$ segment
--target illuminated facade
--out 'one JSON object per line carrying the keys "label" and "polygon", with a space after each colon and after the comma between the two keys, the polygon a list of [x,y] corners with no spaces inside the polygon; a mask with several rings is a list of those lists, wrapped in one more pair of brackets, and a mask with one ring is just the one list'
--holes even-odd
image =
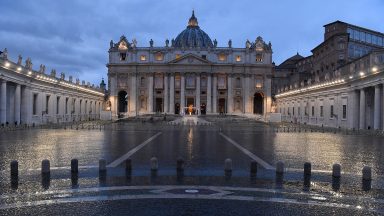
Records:
{"label": "illuminated facade", "polygon": [[281,113],[283,121],[294,122],[323,126],[360,129],[371,129],[384,130],[384,100],[383,96],[384,64],[384,34],[342,22],[337,21],[324,26],[324,41],[312,50],[313,55],[305,58],[297,55],[284,62],[276,68],[274,81],[273,88],[277,103],[277,112]]}
{"label": "illuminated facade", "polygon": [[60,77],[56,77],[56,71],[52,70],[50,74],[45,74],[45,65],[40,65],[39,71],[32,70],[32,62],[30,58],[26,58],[25,65],[22,65],[22,59],[21,55],[16,63],[8,59],[8,53],[6,49],[0,53],[0,119],[1,127],[19,125],[33,125],[79,121],[99,119],[101,110],[104,103],[104,89],[99,88],[84,82],[80,83],[78,79],[73,82],[71,76],[65,81],[65,74],[61,72]]}
{"label": "illuminated facade", "polygon": [[264,116],[271,110],[271,77],[273,68],[271,43],[266,44],[260,36],[254,42],[246,41],[244,48],[234,48],[230,39],[227,47],[218,47],[216,40],[212,40],[199,26],[194,12],[189,20],[187,28],[174,39],[165,41],[164,46],[155,46],[153,41],[149,41],[149,47],[137,47],[134,39],[131,43],[123,35],[117,43],[111,41],[109,51],[108,76],[110,108],[114,117],[121,116],[132,116],[144,114],[157,113],[182,114],[191,112],[191,114],[217,114],[221,113],[236,114],[246,114]]}

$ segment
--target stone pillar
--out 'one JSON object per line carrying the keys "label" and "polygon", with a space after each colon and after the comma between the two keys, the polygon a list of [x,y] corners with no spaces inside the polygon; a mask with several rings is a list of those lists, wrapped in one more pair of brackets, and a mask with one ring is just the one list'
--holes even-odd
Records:
{"label": "stone pillar", "polygon": [[377,85],[375,86],[374,101],[374,129],[380,129],[380,125],[381,113],[380,115],[381,108],[380,108],[381,106],[380,89],[379,85]]}
{"label": "stone pillar", "polygon": [[233,89],[232,76],[233,75],[229,74],[228,79],[228,83],[227,100],[227,113],[232,113],[233,111]]}
{"label": "stone pillar", "polygon": [[6,80],[2,80],[1,82],[1,86],[0,105],[0,123],[5,124],[7,120],[6,119],[6,115],[7,101],[6,99],[7,95],[7,91],[6,93],[7,87]]}
{"label": "stone pillar", "polygon": [[200,87],[200,74],[197,74],[196,81],[196,105],[195,105],[198,111],[199,115],[201,114],[200,105],[200,92],[201,94]]}
{"label": "stone pillar", "polygon": [[169,97],[168,84],[168,76],[169,75],[165,74],[164,79],[164,104],[163,102],[164,106],[164,113],[168,113],[169,111],[169,100],[167,99],[169,99],[168,95]]}
{"label": "stone pillar", "polygon": [[217,77],[218,76],[214,75],[213,80],[213,85],[212,92],[213,90],[212,96],[213,94],[212,105],[212,113],[217,113],[217,101],[218,103],[217,98]]}
{"label": "stone pillar", "polygon": [[359,117],[360,115],[359,128],[361,129],[365,129],[365,124],[366,114],[365,110],[366,102],[365,95],[365,91],[366,90],[362,89],[360,91],[360,100]]}
{"label": "stone pillar", "polygon": [[212,91],[211,78],[211,74],[209,74],[207,78],[207,104],[206,109],[207,107],[207,113],[212,113]]}
{"label": "stone pillar", "polygon": [[171,74],[170,77],[170,97],[169,112],[172,114],[176,113],[175,112],[174,107],[175,109],[174,96],[175,91],[174,88],[174,74]]}
{"label": "stone pillar", "polygon": [[181,79],[180,88],[181,86],[180,93],[180,108],[183,113],[186,111],[184,110],[185,104],[185,78],[184,74],[181,74]]}
{"label": "stone pillar", "polygon": [[[136,104],[137,102],[137,78],[135,74],[132,74],[131,79],[131,89],[129,97],[130,110],[129,110],[132,114],[136,115],[137,108]],[[118,101],[118,96],[117,99]]]}
{"label": "stone pillar", "polygon": [[15,121],[17,121],[17,124],[20,124],[21,110],[21,88],[20,84],[16,84],[15,97]]}
{"label": "stone pillar", "polygon": [[154,112],[153,111],[153,89],[154,91],[153,84],[153,75],[151,74],[148,79],[149,80],[148,85],[149,85],[148,88],[148,102],[147,111],[150,113]]}

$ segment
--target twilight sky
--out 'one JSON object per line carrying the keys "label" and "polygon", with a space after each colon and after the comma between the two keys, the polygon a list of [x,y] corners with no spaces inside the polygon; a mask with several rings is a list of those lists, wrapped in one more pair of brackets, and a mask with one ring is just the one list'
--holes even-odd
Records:
{"label": "twilight sky", "polygon": [[247,0],[242,1],[224,0],[217,1],[191,0],[164,0],[160,1],[138,0],[88,0],[0,0],[0,50],[7,48],[11,59],[16,62],[19,54],[23,55],[23,65],[26,57],[31,57],[34,69],[38,70],[40,64],[46,64],[48,74],[52,68],[56,69],[57,73],[64,72],[77,78],[99,84],[102,77],[107,78],[107,67],[109,42],[112,38],[116,42],[123,33],[130,42],[134,37],[138,42],[138,46],[149,46],[149,40],[153,38],[155,46],[163,46],[167,38],[172,39],[185,29],[193,8],[201,28],[213,39],[217,38],[218,46],[227,46],[228,39],[232,39],[233,47],[244,47],[247,39],[254,41],[259,34],[266,42],[271,41],[273,50],[273,60],[278,64],[298,52],[305,57],[311,54],[310,50],[323,41],[323,25],[338,20],[378,31],[384,33],[384,0],[324,0],[320,1],[296,0],[271,0],[267,1]]}

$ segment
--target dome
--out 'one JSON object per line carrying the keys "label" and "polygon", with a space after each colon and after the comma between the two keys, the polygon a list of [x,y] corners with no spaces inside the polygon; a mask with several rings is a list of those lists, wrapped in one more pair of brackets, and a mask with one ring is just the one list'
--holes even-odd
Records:
{"label": "dome", "polygon": [[181,48],[182,47],[188,48],[190,47],[195,48],[199,47],[200,48],[204,48],[213,47],[213,45],[212,41],[208,35],[202,30],[199,28],[197,19],[195,16],[193,10],[191,18],[189,20],[187,28],[180,33],[176,38],[173,45],[175,47]]}

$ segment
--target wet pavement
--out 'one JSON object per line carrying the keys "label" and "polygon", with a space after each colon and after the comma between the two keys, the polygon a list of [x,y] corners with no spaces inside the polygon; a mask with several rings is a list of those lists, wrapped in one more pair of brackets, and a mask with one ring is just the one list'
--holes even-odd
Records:
{"label": "wet pavement", "polygon": [[[217,118],[207,117],[203,122],[208,121],[213,124],[195,125],[175,125],[164,122],[146,123],[129,121],[84,129],[33,129],[10,131],[0,131],[0,174],[1,180],[0,213],[7,215],[20,215],[63,214],[68,215],[89,213],[94,215],[123,214],[127,211],[140,215],[173,215],[178,212],[182,215],[231,215],[236,212],[241,215],[262,214],[320,215],[333,214],[384,214],[383,181],[384,138],[379,136],[349,135],[338,133],[306,132],[277,132],[273,126],[239,118]],[[11,184],[9,165],[12,160],[19,160],[19,177],[16,186]],[[40,172],[42,159],[50,159],[52,171],[48,182],[42,179]],[[361,172],[364,165],[372,166],[373,179],[366,188],[362,183]],[[337,181],[331,177],[331,168],[333,163],[341,163],[343,172],[342,177]],[[287,171],[281,179],[276,178],[274,168],[277,161],[284,161]],[[303,171],[303,163],[311,161],[313,173],[309,182],[304,182]],[[70,161],[74,158],[78,158],[80,169],[79,174],[71,178]],[[106,176],[99,177],[98,162],[100,158],[106,159],[108,168]],[[258,163],[257,175],[250,179],[250,161],[256,159]],[[231,157],[233,171],[225,177],[224,160]],[[150,172],[150,161],[151,157],[157,157],[159,165],[157,173]],[[179,157],[184,159],[184,172],[181,174],[176,172],[176,161]],[[132,172],[126,173],[125,162],[129,157],[132,161]],[[84,212],[71,211],[67,209],[80,209]],[[175,207],[171,209],[167,208],[171,202]],[[146,206],[139,200],[145,200]],[[78,202],[85,203],[79,207]]]}

